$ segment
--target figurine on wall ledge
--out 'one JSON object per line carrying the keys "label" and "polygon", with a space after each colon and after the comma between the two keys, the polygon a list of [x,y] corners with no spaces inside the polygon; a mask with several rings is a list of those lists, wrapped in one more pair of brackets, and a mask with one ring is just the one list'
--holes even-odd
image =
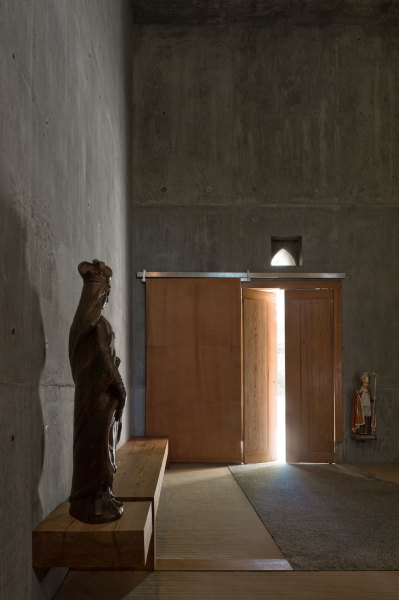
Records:
{"label": "figurine on wall ledge", "polygon": [[374,383],[374,393],[369,389],[370,377],[369,372],[363,372],[361,376],[361,386],[356,390],[353,403],[352,418],[352,438],[357,441],[376,440],[376,385],[377,373],[373,371]]}
{"label": "figurine on wall ledge", "polygon": [[93,259],[93,263],[83,262],[79,264],[78,269],[84,283],[80,301],[70,330],[69,343],[69,355],[75,387],[72,489],[70,497],[70,515],[86,523],[104,523],[119,519],[123,513],[123,504],[115,499],[112,488],[114,474],[116,470],[115,459],[116,444],[120,439],[122,414],[126,397],[124,385],[118,369],[120,362],[114,351],[114,335],[110,323],[100,314],[108,301],[112,270],[102,262]]}

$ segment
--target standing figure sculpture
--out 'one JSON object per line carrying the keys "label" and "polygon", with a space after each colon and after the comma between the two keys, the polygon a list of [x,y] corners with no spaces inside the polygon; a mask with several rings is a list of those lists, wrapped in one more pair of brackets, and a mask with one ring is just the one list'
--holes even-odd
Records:
{"label": "standing figure sculpture", "polygon": [[114,335],[111,326],[101,313],[108,300],[112,270],[102,262],[93,259],[93,263],[83,262],[77,267],[84,282],[81,297],[70,331],[69,342],[69,354],[72,373],[75,384],[73,457],[73,469],[72,488],[70,498],[70,515],[86,523],[103,523],[112,521],[121,517],[123,512],[123,504],[115,499],[112,488],[114,474],[116,470],[115,459],[115,450],[121,434],[121,421],[126,395],[124,385],[118,369],[120,362],[114,351]]}
{"label": "standing figure sculpture", "polygon": [[[355,392],[353,403],[352,418],[352,437],[358,441],[364,441],[368,439],[373,440],[377,439],[376,436],[376,390],[372,393],[369,388],[370,376],[368,372],[363,372],[361,376],[361,385]],[[375,386],[376,388],[376,379],[377,373],[374,371]]]}

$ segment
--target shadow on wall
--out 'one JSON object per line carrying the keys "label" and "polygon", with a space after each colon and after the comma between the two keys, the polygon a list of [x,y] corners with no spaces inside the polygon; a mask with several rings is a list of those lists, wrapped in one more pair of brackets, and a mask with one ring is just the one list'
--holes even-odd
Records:
{"label": "shadow on wall", "polygon": [[2,532],[0,597],[26,598],[31,584],[31,530],[42,518],[42,507],[38,491],[43,466],[44,448],[44,427],[39,388],[40,379],[45,361],[45,343],[40,301],[32,283],[35,277],[34,268],[30,271],[26,254],[30,250],[26,224],[30,216],[17,212],[18,198],[13,198],[13,205],[0,191],[0,308],[1,312],[0,327],[0,420],[3,432],[0,437],[1,521],[0,527]]}

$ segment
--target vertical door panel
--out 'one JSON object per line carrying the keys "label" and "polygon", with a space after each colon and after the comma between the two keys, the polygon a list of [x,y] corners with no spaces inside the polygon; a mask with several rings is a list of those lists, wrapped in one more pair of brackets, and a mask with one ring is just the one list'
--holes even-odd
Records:
{"label": "vertical door panel", "polygon": [[271,461],[276,459],[276,407],[277,385],[277,336],[276,313],[276,297],[274,293],[251,290],[243,290],[243,365],[244,413],[244,463],[250,463]]}
{"label": "vertical door panel", "polygon": [[286,428],[287,462],[332,462],[334,458],[334,313],[333,292],[329,290],[296,290],[285,292],[286,330]]}
{"label": "vertical door panel", "polygon": [[170,460],[177,462],[241,462],[242,417],[241,400],[241,292],[239,279],[149,279],[146,283],[146,321],[147,337],[146,368],[146,436],[168,436],[170,441]]}

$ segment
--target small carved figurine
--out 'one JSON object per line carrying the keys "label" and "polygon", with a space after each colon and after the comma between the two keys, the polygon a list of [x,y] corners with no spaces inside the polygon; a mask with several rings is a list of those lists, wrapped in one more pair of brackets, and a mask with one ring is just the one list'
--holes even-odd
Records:
{"label": "small carved figurine", "polygon": [[363,372],[361,376],[361,386],[356,390],[353,403],[352,418],[352,437],[357,441],[373,440],[377,439],[376,434],[376,381],[377,373],[373,371],[374,383],[374,395],[369,388],[370,376],[368,372]]}
{"label": "small carved figurine", "polygon": [[81,297],[70,331],[69,344],[69,354],[72,373],[75,384],[73,459],[73,471],[72,488],[70,498],[70,515],[86,523],[104,523],[119,519],[123,512],[123,504],[115,499],[112,488],[114,474],[116,470],[115,459],[115,450],[121,434],[121,419],[126,397],[124,385],[118,369],[120,362],[114,351],[114,335],[111,325],[100,313],[108,301],[112,270],[102,262],[93,259],[93,263],[83,262],[77,267],[84,282]]}

